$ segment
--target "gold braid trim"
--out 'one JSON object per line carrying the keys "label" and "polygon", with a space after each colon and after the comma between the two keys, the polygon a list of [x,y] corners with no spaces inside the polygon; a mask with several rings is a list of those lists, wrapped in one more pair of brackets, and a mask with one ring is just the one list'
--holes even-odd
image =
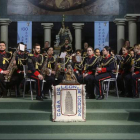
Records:
{"label": "gold braid trim", "polygon": [[12,54],[14,54],[10,51],[11,52],[5,52],[10,54],[10,57],[5,59],[10,60],[12,58]]}
{"label": "gold braid trim", "polygon": [[135,60],[136,62],[140,61],[140,57],[139,59]]}
{"label": "gold braid trim", "polygon": [[72,50],[72,47],[68,46],[71,48],[68,50],[67,49],[68,52]]}
{"label": "gold braid trim", "polygon": [[125,63],[124,64],[128,62],[131,57],[130,54],[129,55],[128,53],[129,57]]}
{"label": "gold braid trim", "polygon": [[[114,58],[113,56],[111,59],[106,62],[107,63],[102,64],[102,66],[105,66],[109,64]],[[114,61],[113,60],[113,62],[114,62]]]}
{"label": "gold braid trim", "polygon": [[[55,61],[55,59],[53,55],[52,58],[54,58],[54,60],[52,61],[47,62],[49,63],[54,63]],[[47,58],[48,58],[48,56],[44,56]]]}
{"label": "gold braid trim", "polygon": [[[77,67],[78,64],[75,64],[74,68],[78,70],[82,70],[82,68],[78,68],[78,65]],[[81,64],[80,63],[80,65],[81,65]]]}
{"label": "gold braid trim", "polygon": [[40,65],[42,65],[44,60],[44,58],[42,54],[39,55],[42,57],[42,60]]}
{"label": "gold braid trim", "polygon": [[36,68],[37,70],[39,65],[40,67],[43,63],[43,59],[44,61],[43,56],[42,54],[39,55],[43,58],[42,59],[41,63],[36,62],[35,66]]}
{"label": "gold braid trim", "polygon": [[66,56],[67,60],[65,64],[65,66],[68,62],[70,58],[68,56],[67,58]]}
{"label": "gold braid trim", "polygon": [[6,64],[6,62],[9,63],[9,60],[7,58],[3,58],[3,64]]}
{"label": "gold braid trim", "polygon": [[136,66],[134,67],[139,69],[140,67],[136,67]]}
{"label": "gold braid trim", "polygon": [[18,60],[18,64],[23,65],[22,60],[27,60],[27,58],[25,59],[19,58]]}
{"label": "gold braid trim", "polygon": [[97,61],[98,57],[96,57],[96,59],[90,64],[85,64],[89,67],[90,66],[94,66],[92,65],[97,64],[95,62]]}

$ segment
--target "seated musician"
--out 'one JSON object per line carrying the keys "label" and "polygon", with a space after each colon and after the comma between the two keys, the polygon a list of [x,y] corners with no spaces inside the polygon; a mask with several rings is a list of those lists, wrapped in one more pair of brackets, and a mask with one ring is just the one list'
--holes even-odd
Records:
{"label": "seated musician", "polygon": [[[82,74],[83,64],[83,62],[82,57],[81,60],[82,61],[79,61],[75,60],[75,63],[74,61],[72,65],[73,67],[74,73],[77,79],[78,79],[78,76]],[[75,57],[77,56],[81,57],[81,53],[81,50],[77,49],[79,50],[76,50],[76,54]],[[76,59],[76,58],[75,58],[75,59]]]}
{"label": "seated musician", "polygon": [[69,40],[67,39],[65,39],[65,43],[64,46],[62,46],[60,50],[60,55],[62,51],[63,52],[67,52],[67,54],[71,55],[72,53],[72,48],[73,47],[69,46]]}
{"label": "seated musician", "polygon": [[87,42],[85,42],[84,45],[84,49],[82,51],[82,57],[87,57],[87,49],[89,46]]}
{"label": "seated musician", "polygon": [[43,62],[44,58],[43,60],[43,55],[40,54],[40,45],[36,43],[33,48],[33,50],[34,54],[29,54],[28,57],[28,77],[33,79],[36,80],[36,95],[37,93],[36,98],[38,100],[43,100],[43,99],[41,91],[42,83],[43,79],[43,75],[41,75],[40,71],[42,67]]}
{"label": "seated musician", "polygon": [[130,54],[128,54],[129,52],[129,48],[127,47],[122,47],[122,54],[123,60],[120,64],[120,69],[119,71],[120,73],[118,77],[118,88],[122,90],[120,91],[122,91],[120,96],[125,96],[130,97],[132,96],[132,92],[131,79],[131,74],[132,76],[131,70],[131,66],[132,58]]}
{"label": "seated musician", "polygon": [[104,99],[104,97],[101,85],[103,80],[107,79],[112,77],[115,78],[115,73],[114,75],[112,71],[116,69],[116,63],[114,58],[112,56],[111,58],[110,52],[111,54],[111,50],[109,46],[105,46],[103,49],[103,55],[104,57],[101,62],[101,67],[97,67],[96,69],[95,78],[95,82],[96,90],[97,98],[95,99],[100,100]]}
{"label": "seated musician", "polygon": [[98,49],[97,47],[94,51],[94,52],[97,57],[100,57],[101,56],[100,51],[99,47]]}
{"label": "seated musician", "polygon": [[23,49],[22,51],[20,48],[20,44],[18,44],[19,50],[18,50],[16,58],[17,72],[16,77],[17,75],[17,94],[20,95],[19,88],[20,85],[24,78],[24,74],[23,65],[27,65],[28,57],[28,52],[26,52],[24,44],[22,44],[24,48]]}
{"label": "seated musician", "polygon": [[93,48],[92,47],[88,47],[87,50],[88,57],[85,58],[83,64],[84,68],[82,73],[84,73],[78,77],[78,81],[82,84],[82,83],[86,84],[86,88],[87,98],[95,98],[94,93],[94,82],[95,74],[95,70],[98,64],[98,57],[94,55],[93,50]]}
{"label": "seated musician", "polygon": [[47,55],[45,55],[45,60],[48,59],[47,62],[47,67],[45,68],[49,69],[48,73],[45,77],[46,83],[45,81],[44,88],[44,94],[47,93],[45,94],[49,94],[49,90],[53,90],[51,89],[52,83],[54,86],[55,80],[55,69],[54,71],[55,67],[55,59],[53,55],[53,48],[51,47],[49,47],[47,51]]}
{"label": "seated musician", "polygon": [[[6,52],[6,43],[4,41],[0,41],[0,88],[2,92],[1,93],[1,99],[3,97],[7,97],[7,89],[5,81],[5,76],[9,74],[9,70],[7,70],[8,67],[12,57],[12,53],[10,52]],[[12,77],[10,78],[12,79],[9,79],[14,81]],[[13,81],[12,83],[14,83]]]}
{"label": "seated musician", "polygon": [[140,45],[135,45],[134,50],[136,55],[134,61],[134,65],[132,69],[132,84],[133,98],[139,98],[138,87],[138,79],[140,79]]}

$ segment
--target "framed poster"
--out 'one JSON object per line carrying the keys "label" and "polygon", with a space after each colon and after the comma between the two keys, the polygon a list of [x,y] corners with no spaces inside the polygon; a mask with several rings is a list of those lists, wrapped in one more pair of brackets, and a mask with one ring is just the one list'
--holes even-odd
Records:
{"label": "framed poster", "polygon": [[85,93],[85,85],[58,85],[53,87],[52,104],[52,115],[53,121],[62,121],[66,122],[73,121],[86,121],[86,110]]}

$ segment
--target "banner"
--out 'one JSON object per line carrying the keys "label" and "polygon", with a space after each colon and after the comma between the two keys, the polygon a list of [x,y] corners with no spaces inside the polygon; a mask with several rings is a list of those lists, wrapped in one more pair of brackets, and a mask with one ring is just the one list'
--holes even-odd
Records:
{"label": "banner", "polygon": [[18,21],[17,32],[18,37],[17,38],[17,43],[22,42],[25,44],[27,44],[27,49],[32,49],[32,22],[30,21]]}
{"label": "banner", "polygon": [[107,21],[96,21],[94,24],[94,47],[95,45],[94,49],[98,48],[101,50],[99,51],[104,50],[102,49],[106,46],[109,46],[109,22]]}
{"label": "banner", "polygon": [[85,121],[86,115],[86,110],[85,93],[85,85],[58,85],[53,87],[52,102],[52,113],[53,121],[61,121],[65,122],[76,121]]}

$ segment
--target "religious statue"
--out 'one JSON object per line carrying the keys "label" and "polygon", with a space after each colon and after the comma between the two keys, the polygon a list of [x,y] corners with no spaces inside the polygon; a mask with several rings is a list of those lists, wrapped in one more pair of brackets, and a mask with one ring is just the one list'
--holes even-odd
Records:
{"label": "religious statue", "polygon": [[70,31],[68,27],[65,27],[65,22],[64,24],[65,18],[64,14],[63,16],[62,27],[61,27],[59,32],[57,36],[56,34],[56,38],[55,45],[53,46],[61,48],[63,45],[64,47],[65,41],[65,39],[68,39],[70,44],[69,44],[71,47],[72,40],[72,36]]}
{"label": "religious statue", "polygon": [[72,84],[70,83],[75,84],[79,84],[75,75],[73,69],[71,65],[68,65],[66,71],[65,72],[64,79],[62,83],[69,83]]}

